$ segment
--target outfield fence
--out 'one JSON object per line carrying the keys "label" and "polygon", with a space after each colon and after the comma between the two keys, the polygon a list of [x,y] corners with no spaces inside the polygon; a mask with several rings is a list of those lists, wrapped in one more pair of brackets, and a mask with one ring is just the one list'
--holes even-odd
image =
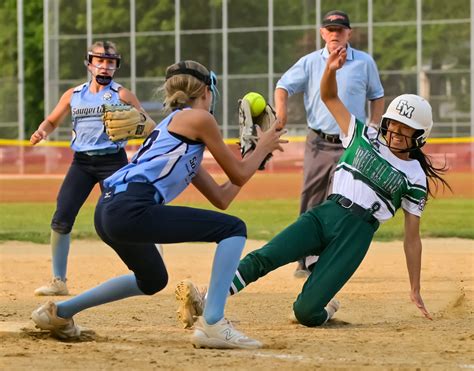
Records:
{"label": "outfield fence", "polygon": [[[0,175],[4,176],[13,175],[20,175],[55,176],[65,174],[71,162],[73,154],[68,142],[45,141],[36,146],[30,145],[28,141],[24,141],[0,139]],[[423,151],[430,155],[437,166],[447,165],[450,171],[469,172],[474,171],[474,138],[467,137],[463,138],[437,138],[429,140]],[[302,172],[304,152],[304,137],[289,137],[289,143],[284,146],[284,152],[275,152],[265,171],[270,172]],[[203,165],[212,172],[221,172],[220,168],[210,153],[206,151],[204,155]],[[140,141],[131,141],[126,148],[128,157],[131,158],[140,145]],[[226,141],[236,156],[240,157],[237,140],[231,139]]]}

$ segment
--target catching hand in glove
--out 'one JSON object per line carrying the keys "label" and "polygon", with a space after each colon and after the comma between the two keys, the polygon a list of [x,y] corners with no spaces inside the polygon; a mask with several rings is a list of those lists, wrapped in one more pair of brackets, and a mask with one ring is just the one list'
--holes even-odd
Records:
{"label": "catching hand in glove", "polygon": [[[256,117],[252,117],[250,103],[245,99],[241,99],[239,102],[239,143],[242,157],[245,157],[246,154],[255,149],[260,136],[258,131],[265,132],[270,129],[277,119],[274,109],[267,103],[262,113]],[[270,152],[260,165],[259,170],[265,169],[265,166],[272,156]]]}
{"label": "catching hand in glove", "polygon": [[155,122],[142,112],[130,105],[104,105],[104,110],[103,119],[105,130],[111,141],[116,141],[147,137],[152,132],[156,125]]}

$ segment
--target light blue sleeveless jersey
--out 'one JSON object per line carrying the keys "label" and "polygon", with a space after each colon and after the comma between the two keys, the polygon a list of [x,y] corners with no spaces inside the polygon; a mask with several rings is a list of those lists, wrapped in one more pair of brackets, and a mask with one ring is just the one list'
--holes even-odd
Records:
{"label": "light blue sleeveless jersey", "polygon": [[99,92],[94,94],[89,91],[90,81],[75,87],[70,102],[73,130],[73,134],[71,142],[71,147],[74,151],[79,152],[102,150],[110,149],[110,150],[122,148],[126,145],[126,141],[120,141],[114,142],[110,141],[104,130],[102,118],[103,110],[102,104],[117,104],[121,103],[118,92],[121,85],[113,81]]}
{"label": "light blue sleeveless jersey", "polygon": [[106,179],[104,182],[104,187],[117,187],[122,186],[127,183],[138,182],[151,184],[155,187],[162,198],[164,203],[168,203],[178,196],[192,181],[198,170],[202,160],[205,147],[204,143],[179,138],[171,134],[168,130],[168,126],[175,114],[181,111],[177,110],[168,115],[154,130],[146,139],[132,159],[130,163]]}

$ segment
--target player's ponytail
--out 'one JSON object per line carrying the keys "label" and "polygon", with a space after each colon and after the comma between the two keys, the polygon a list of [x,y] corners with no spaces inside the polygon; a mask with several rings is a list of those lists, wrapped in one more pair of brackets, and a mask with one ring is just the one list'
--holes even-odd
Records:
{"label": "player's ponytail", "polygon": [[166,110],[182,109],[190,105],[191,101],[202,95],[208,85],[203,80],[210,75],[209,71],[199,63],[194,61],[186,61],[174,64],[168,67],[166,71],[166,80],[163,89],[165,94],[164,105]]}
{"label": "player's ponytail", "polygon": [[[451,192],[452,190],[448,183],[442,176],[447,170],[446,163],[441,167],[435,167],[432,162],[430,156],[427,155],[419,148],[409,152],[409,158],[417,160],[420,164],[427,178],[427,193],[434,197],[440,183],[442,184],[443,188],[447,187]],[[435,186],[435,193],[430,188],[430,182]]]}

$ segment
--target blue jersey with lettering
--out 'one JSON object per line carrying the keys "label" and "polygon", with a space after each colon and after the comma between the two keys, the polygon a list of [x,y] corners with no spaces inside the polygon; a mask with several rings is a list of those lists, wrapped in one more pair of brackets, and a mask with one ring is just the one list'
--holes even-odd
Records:
{"label": "blue jersey with lettering", "polygon": [[181,110],[176,110],[168,115],[154,130],[146,139],[132,159],[130,163],[109,177],[104,182],[104,187],[118,187],[127,183],[138,182],[151,184],[156,188],[164,203],[168,203],[179,195],[192,181],[202,161],[205,144],[201,142],[193,141],[168,131],[168,126],[175,114]]}
{"label": "blue jersey with lettering", "polygon": [[103,109],[103,104],[120,104],[119,92],[120,84],[113,81],[98,93],[91,93],[89,89],[90,83],[89,81],[74,88],[70,103],[73,129],[73,133],[71,143],[71,147],[75,152],[80,152],[110,149],[117,149],[122,148],[126,145],[126,141],[122,141],[112,142],[105,133],[102,119]]}

